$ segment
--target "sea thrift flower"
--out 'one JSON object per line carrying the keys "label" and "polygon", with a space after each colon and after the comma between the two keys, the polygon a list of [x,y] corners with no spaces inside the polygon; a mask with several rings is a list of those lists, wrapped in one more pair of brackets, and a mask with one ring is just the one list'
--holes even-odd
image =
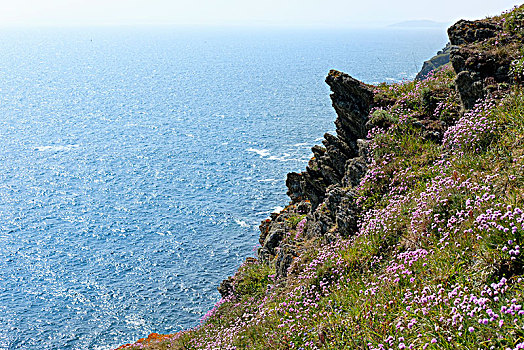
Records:
{"label": "sea thrift flower", "polygon": [[488,117],[495,106],[494,100],[487,100],[474,106],[472,110],[467,112],[456,124],[448,129],[444,135],[443,144],[446,147],[458,151],[472,151],[479,152],[495,133],[495,122]]}

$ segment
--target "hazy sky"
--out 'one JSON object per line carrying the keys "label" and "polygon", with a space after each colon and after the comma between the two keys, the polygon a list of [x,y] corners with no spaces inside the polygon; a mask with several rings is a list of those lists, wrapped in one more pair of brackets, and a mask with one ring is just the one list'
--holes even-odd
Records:
{"label": "hazy sky", "polygon": [[0,0],[0,25],[88,25],[153,24],[196,24],[201,25],[246,24],[269,25],[325,25],[346,26],[377,25],[415,19],[427,19],[449,23],[461,18],[477,19],[496,14],[523,2],[511,0],[360,0],[186,0]]}

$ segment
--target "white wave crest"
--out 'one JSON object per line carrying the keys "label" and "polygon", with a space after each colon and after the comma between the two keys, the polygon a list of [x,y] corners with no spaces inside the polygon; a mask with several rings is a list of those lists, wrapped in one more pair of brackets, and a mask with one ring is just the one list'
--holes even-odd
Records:
{"label": "white wave crest", "polygon": [[268,155],[270,154],[269,150],[265,149],[261,149],[249,148],[246,150],[249,152],[253,152],[257,154],[262,157],[270,156]]}
{"label": "white wave crest", "polygon": [[80,146],[76,144],[72,144],[70,145],[56,145],[50,146],[52,145],[46,146],[39,146],[35,147],[35,150],[42,152],[48,151],[51,152],[64,151],[68,151],[74,148],[78,148]]}

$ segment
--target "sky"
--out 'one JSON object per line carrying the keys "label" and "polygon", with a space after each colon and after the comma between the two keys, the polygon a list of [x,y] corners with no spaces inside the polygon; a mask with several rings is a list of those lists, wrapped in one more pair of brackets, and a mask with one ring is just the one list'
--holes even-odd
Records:
{"label": "sky", "polygon": [[496,14],[524,2],[513,0],[359,0],[176,0],[0,0],[0,26],[16,26],[127,25],[236,25],[321,26],[364,26],[385,25],[410,20],[426,19],[449,24],[459,19],[477,19]]}

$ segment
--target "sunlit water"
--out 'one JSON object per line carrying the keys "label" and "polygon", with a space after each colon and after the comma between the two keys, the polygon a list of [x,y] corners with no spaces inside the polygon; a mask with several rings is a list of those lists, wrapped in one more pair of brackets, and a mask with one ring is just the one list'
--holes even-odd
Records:
{"label": "sunlit water", "polygon": [[150,332],[169,333],[197,325],[201,316],[220,298],[215,287],[252,253],[258,241],[258,223],[276,207],[287,204],[284,180],[287,172],[303,169],[311,154],[310,149],[326,131],[332,130],[335,116],[324,79],[330,68],[339,69],[367,82],[396,81],[413,77],[423,62],[446,43],[444,31],[385,30],[351,31],[335,30],[155,29],[2,30],[0,38],[0,349],[108,349],[145,336]]}

